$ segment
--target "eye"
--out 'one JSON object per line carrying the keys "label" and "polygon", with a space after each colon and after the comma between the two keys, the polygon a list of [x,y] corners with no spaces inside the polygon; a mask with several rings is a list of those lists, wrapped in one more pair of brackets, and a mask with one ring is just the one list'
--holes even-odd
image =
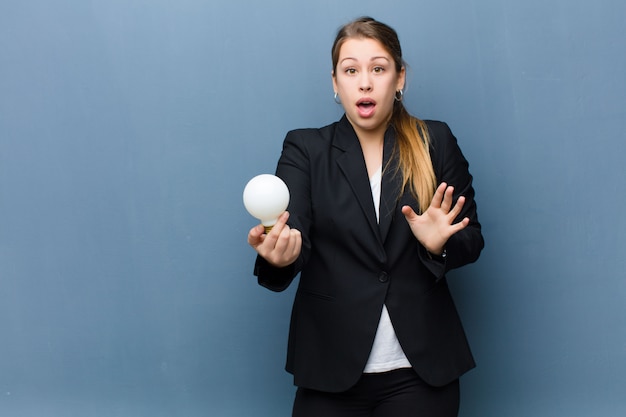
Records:
{"label": "eye", "polygon": [[356,69],[354,68],[347,68],[345,71],[346,74],[352,75],[356,73]]}
{"label": "eye", "polygon": [[385,70],[385,68],[381,66],[377,66],[373,68],[373,72],[379,74],[384,72]]}

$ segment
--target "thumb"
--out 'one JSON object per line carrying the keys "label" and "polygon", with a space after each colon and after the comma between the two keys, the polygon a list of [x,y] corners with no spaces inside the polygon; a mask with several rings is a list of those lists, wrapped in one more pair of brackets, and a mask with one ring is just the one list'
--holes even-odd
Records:
{"label": "thumb", "polygon": [[262,224],[259,224],[254,227],[249,231],[248,238],[248,244],[254,247],[259,244],[264,240],[263,237],[264,232],[265,234],[265,229]]}
{"label": "thumb", "polygon": [[410,206],[406,205],[404,206],[403,206],[401,210],[405,217],[407,221],[411,221],[417,218],[418,215],[415,212]]}

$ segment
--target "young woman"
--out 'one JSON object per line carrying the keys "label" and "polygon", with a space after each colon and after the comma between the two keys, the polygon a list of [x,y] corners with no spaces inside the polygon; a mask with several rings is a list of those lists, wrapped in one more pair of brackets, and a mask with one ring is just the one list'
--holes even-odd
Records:
{"label": "young woman", "polygon": [[370,416],[390,417],[419,416],[456,416],[459,408],[459,377],[475,365],[446,281],[445,272],[477,260],[484,244],[478,219],[469,167],[446,123],[419,120],[408,113],[402,103],[406,72],[397,34],[392,28],[371,18],[360,18],[340,28],[332,49],[334,97],[346,111],[341,120],[323,128],[298,130],[287,133],[276,174],[286,182],[292,196],[288,208],[268,235],[260,224],[249,231],[248,242],[258,253],[255,269],[260,284],[274,291],[284,291],[299,272],[300,278],[291,317],[286,370],[293,374],[297,391],[292,415],[297,417]]}

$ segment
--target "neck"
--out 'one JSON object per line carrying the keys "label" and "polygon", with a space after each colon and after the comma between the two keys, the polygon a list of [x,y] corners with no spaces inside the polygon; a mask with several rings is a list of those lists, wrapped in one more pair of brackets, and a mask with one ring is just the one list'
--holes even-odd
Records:
{"label": "neck", "polygon": [[357,133],[367,168],[368,175],[370,179],[382,164],[383,158],[384,132],[383,134],[361,136]]}
{"label": "neck", "polygon": [[367,146],[370,144],[382,144],[384,141],[384,137],[388,127],[391,119],[391,115],[390,114],[386,122],[381,124],[373,129],[366,129],[359,127],[356,123],[352,123],[349,117],[348,120],[352,126],[356,134],[358,139],[362,146]]}

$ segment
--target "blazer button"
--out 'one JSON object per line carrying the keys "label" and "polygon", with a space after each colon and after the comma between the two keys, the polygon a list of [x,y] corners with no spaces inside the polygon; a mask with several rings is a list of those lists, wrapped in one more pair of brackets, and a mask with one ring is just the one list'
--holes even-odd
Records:
{"label": "blazer button", "polygon": [[384,283],[388,282],[389,278],[388,274],[384,271],[380,273],[378,278],[379,282]]}

